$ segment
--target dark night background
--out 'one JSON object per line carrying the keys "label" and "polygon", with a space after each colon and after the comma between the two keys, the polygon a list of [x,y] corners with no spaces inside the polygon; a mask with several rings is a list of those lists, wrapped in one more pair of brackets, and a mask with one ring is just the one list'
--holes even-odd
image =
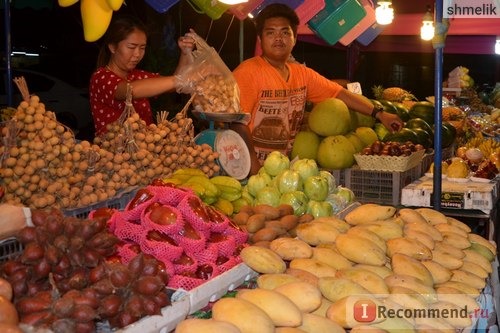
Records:
{"label": "dark night background", "polygon": [[[100,42],[84,42],[79,4],[64,8],[59,7],[56,0],[13,0],[11,7],[11,43],[13,51],[20,50],[40,53],[39,64],[29,64],[20,59],[13,59],[13,65],[32,69],[52,75],[81,88],[86,88],[91,74],[94,69]],[[365,96],[372,97],[371,87],[375,85],[392,86],[400,86],[412,92],[420,99],[434,95],[434,53],[413,53],[390,50],[386,52],[365,52],[356,42],[348,47],[337,44],[333,46],[321,45],[299,40],[293,52],[295,58],[329,78],[336,79],[347,79],[361,82]],[[186,0],[178,1],[167,13],[158,13],[143,0],[127,0],[120,10],[130,12],[142,18],[151,28],[149,48],[141,65],[148,70],[169,74],[174,70],[178,56],[176,41],[179,35],[192,28],[220,53],[221,57],[230,69],[234,69],[240,61],[239,39],[241,28],[244,33],[244,58],[252,57],[254,51],[255,35],[252,22],[248,19],[242,22],[228,13],[224,13],[220,19],[214,20],[202,13],[198,13]],[[472,55],[444,54],[443,76],[457,66],[464,66],[470,69],[470,74],[475,80],[477,86],[494,85],[499,79],[499,55]],[[170,94],[155,101],[155,109],[178,111],[183,105],[185,97],[175,94]],[[376,39],[404,39],[404,43],[422,43],[419,36],[381,36]],[[5,52],[5,36],[3,0],[0,9],[2,25],[0,29],[2,59]],[[20,8],[28,2],[36,2],[40,9]]]}

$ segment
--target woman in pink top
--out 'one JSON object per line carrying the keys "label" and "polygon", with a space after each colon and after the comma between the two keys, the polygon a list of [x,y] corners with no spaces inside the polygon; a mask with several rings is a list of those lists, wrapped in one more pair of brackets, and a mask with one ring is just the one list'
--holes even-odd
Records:
{"label": "woman in pink top", "polygon": [[147,41],[146,28],[140,20],[131,16],[121,16],[113,19],[104,37],[103,44],[99,53],[97,63],[97,70],[93,73],[90,83],[90,104],[95,127],[95,134],[99,135],[107,131],[107,125],[118,119],[125,107],[127,84],[131,85],[132,89],[134,109],[147,124],[153,123],[153,117],[149,98],[168,92],[175,91],[177,84],[175,76],[183,67],[189,63],[189,56],[194,45],[194,40],[187,35],[179,38],[178,45],[182,51],[177,68],[173,76],[162,76],[157,73],[152,73],[135,68],[144,57]]}
{"label": "woman in pink top", "polygon": [[257,173],[267,154],[274,150],[278,150],[288,155],[291,151],[294,137],[300,129],[305,109],[306,101],[317,103],[327,98],[334,97],[341,99],[351,109],[377,118],[392,132],[400,129],[403,123],[397,115],[377,110],[368,98],[350,92],[338,84],[322,76],[313,70],[292,60],[291,53],[297,39],[297,28],[300,20],[293,9],[283,4],[276,3],[269,5],[258,14],[255,23],[263,55],[251,58],[241,63],[233,72],[240,89],[240,100],[242,111],[251,114],[251,119],[248,125],[238,124],[233,124],[232,128],[240,134],[248,144],[250,151],[256,151],[252,156],[251,174]]}

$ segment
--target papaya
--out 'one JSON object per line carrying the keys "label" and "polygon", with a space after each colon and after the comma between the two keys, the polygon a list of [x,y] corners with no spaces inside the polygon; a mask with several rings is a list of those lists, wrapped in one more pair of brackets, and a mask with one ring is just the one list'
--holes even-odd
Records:
{"label": "papaya", "polygon": [[411,119],[416,118],[420,118],[427,122],[428,124],[433,125],[434,123],[434,106],[432,103],[425,101],[419,101],[414,104],[409,110],[409,115]]}

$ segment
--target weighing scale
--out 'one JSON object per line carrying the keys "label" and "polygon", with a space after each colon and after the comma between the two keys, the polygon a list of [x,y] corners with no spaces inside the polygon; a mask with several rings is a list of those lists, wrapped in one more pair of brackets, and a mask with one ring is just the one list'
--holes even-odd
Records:
{"label": "weighing scale", "polygon": [[206,144],[210,145],[214,151],[218,152],[219,156],[217,162],[221,168],[221,172],[238,180],[243,180],[248,176],[251,166],[250,154],[247,145],[241,136],[236,132],[227,128],[219,129],[215,129],[214,122],[220,122],[224,123],[226,127],[230,122],[246,122],[250,119],[250,115],[245,113],[219,113],[199,111],[196,107],[193,111],[193,115],[201,120],[205,120],[209,122],[209,128],[199,133],[194,139],[196,145]]}

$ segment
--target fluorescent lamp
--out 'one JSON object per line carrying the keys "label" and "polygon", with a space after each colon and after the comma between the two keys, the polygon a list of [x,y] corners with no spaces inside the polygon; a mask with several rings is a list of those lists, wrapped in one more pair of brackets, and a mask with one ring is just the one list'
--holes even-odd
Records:
{"label": "fluorescent lamp", "polygon": [[248,0],[217,0],[221,3],[227,4],[229,5],[233,5],[237,4],[244,3],[248,2]]}
{"label": "fluorescent lamp", "polygon": [[375,11],[377,23],[381,25],[386,25],[392,23],[392,22],[394,18],[394,11],[392,7],[389,7],[392,5],[392,1],[385,0],[383,1],[379,1],[377,2],[378,6]]}
{"label": "fluorescent lamp", "polygon": [[422,39],[427,41],[433,39],[435,33],[434,24],[434,19],[430,10],[429,8],[428,10],[424,16],[420,33]]}

